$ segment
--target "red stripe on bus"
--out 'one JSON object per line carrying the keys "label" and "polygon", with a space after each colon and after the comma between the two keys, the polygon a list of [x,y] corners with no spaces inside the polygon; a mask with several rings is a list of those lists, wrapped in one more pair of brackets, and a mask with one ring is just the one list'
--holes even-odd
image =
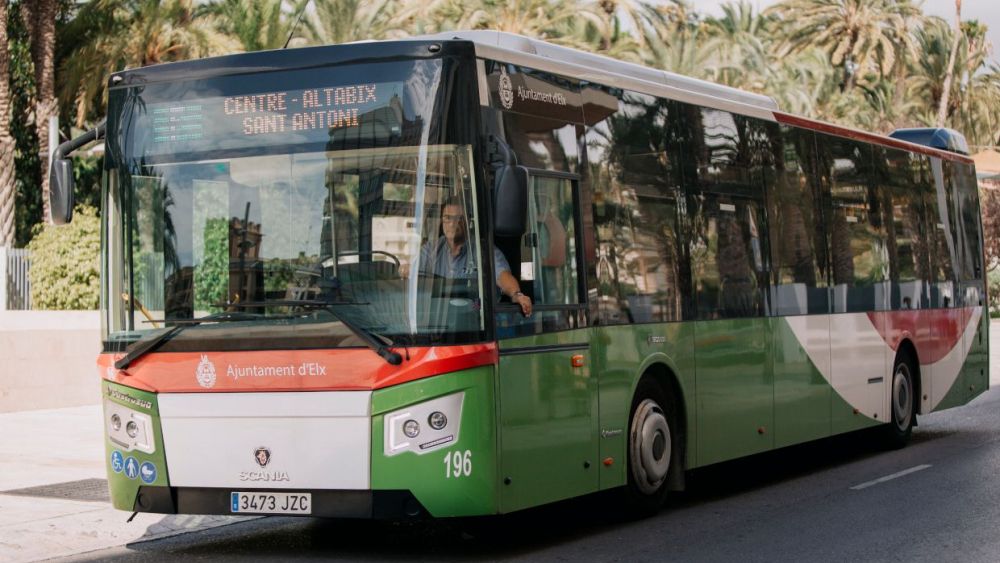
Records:
{"label": "red stripe on bus", "polygon": [[776,120],[781,123],[830,134],[878,145],[913,152],[966,164],[973,164],[973,160],[967,156],[876,134],[780,112],[772,112]]}
{"label": "red stripe on bus", "polygon": [[870,312],[868,315],[873,325],[892,350],[897,350],[900,343],[905,339],[911,340],[915,346],[920,364],[926,365],[934,363],[945,357],[961,340],[974,309],[970,308],[921,310],[882,312]]}
{"label": "red stripe on bus", "polygon": [[477,367],[498,364],[498,351],[495,342],[486,344],[409,348],[409,361],[403,348],[393,348],[404,357],[402,364],[394,367],[369,349],[292,350],[241,352],[170,352],[149,354],[125,370],[114,370],[113,363],[122,354],[101,354],[98,359],[100,374],[104,379],[151,392],[236,392],[352,390],[374,390],[441,374]]}

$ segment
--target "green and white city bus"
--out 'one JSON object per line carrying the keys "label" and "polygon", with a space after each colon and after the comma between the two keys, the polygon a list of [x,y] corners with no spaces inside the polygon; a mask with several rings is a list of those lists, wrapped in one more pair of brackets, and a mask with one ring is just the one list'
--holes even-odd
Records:
{"label": "green and white city bus", "polygon": [[67,222],[72,206],[68,153],[98,136],[105,140],[102,245],[103,352],[98,361],[104,399],[108,472],[114,506],[128,511],[223,514],[263,513],[364,517],[495,515],[616,487],[638,508],[654,510],[693,468],[873,426],[894,446],[905,444],[918,415],[967,403],[988,388],[983,245],[975,173],[960,135],[946,130],[911,130],[884,137],[783,114],[769,98],[504,33],[463,32],[416,39],[251,53],[127,70],[111,76],[106,126],[59,147],[53,169],[56,217]]}

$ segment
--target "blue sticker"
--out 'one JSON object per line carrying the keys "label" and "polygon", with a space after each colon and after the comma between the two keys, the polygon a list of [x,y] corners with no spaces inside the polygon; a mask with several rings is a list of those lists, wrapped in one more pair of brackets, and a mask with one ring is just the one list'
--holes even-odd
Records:
{"label": "blue sticker", "polygon": [[232,512],[239,512],[239,495],[236,491],[231,493]]}
{"label": "blue sticker", "polygon": [[120,451],[115,450],[111,455],[111,468],[114,473],[122,473],[124,466],[124,459]]}
{"label": "blue sticker", "polygon": [[125,476],[131,479],[136,479],[139,473],[139,465],[137,461],[134,457],[130,456],[125,460],[124,471]]}
{"label": "blue sticker", "polygon": [[152,462],[147,461],[142,463],[139,470],[139,474],[142,481],[147,484],[153,483],[156,479],[157,473],[155,466]]}

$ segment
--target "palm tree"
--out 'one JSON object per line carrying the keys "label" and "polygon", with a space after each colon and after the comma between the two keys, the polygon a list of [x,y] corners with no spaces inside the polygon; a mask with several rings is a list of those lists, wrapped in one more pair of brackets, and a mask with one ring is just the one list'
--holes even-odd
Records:
{"label": "palm tree", "polygon": [[953,39],[948,62],[946,69],[942,90],[943,94],[939,102],[936,122],[938,126],[944,126],[947,115],[949,97],[954,74],[954,69],[955,61],[962,38],[961,5],[961,0],[955,0],[956,12]]}
{"label": "palm tree", "polygon": [[596,26],[603,26],[605,20],[595,12],[593,5],[581,5],[555,0],[475,0],[471,2],[463,0],[442,0],[433,7],[434,19],[440,19],[439,29],[443,31],[458,29],[491,29],[534,37],[540,39],[584,48],[582,40],[573,37],[570,32],[575,21],[580,17]]}
{"label": "palm tree", "polygon": [[60,67],[61,102],[74,110],[76,126],[82,126],[97,104],[104,106],[107,102],[107,79],[109,75],[122,69],[228,53],[239,51],[239,42],[219,30],[218,17],[199,7],[195,0],[94,0],[81,7],[64,32],[66,43],[74,47],[65,57]]}
{"label": "palm tree", "polygon": [[785,46],[782,50],[783,54],[797,51],[816,45],[828,53],[831,65],[843,67],[843,90],[850,91],[858,81],[870,73],[883,77],[890,72],[895,62],[898,46],[893,42],[897,37],[895,31],[904,27],[901,12],[906,11],[894,0],[787,0],[768,9],[767,13],[776,16],[780,21],[780,29],[785,30]]}
{"label": "palm tree", "polygon": [[[992,145],[997,137],[999,124],[995,109],[1000,106],[1000,66],[988,66],[990,45],[985,36],[986,28],[975,21],[963,22],[952,70],[954,77],[948,91],[944,124],[963,132],[973,145]],[[916,113],[917,122],[927,126],[938,125],[939,109],[945,97],[944,84],[955,34],[946,22],[938,18],[931,18],[916,35],[921,54],[910,70],[909,94],[921,110]]]}
{"label": "palm tree", "polygon": [[312,44],[337,44],[363,40],[395,38],[401,38],[410,35],[414,20],[419,10],[427,10],[427,5],[417,6],[416,2],[405,2],[401,0],[313,0],[314,11],[306,20],[306,39]]}
{"label": "palm tree", "polygon": [[35,0],[21,3],[21,11],[28,31],[34,69],[36,93],[34,113],[34,118],[40,153],[46,155],[41,161],[42,203],[44,221],[51,221],[49,205],[49,119],[56,116],[58,107],[55,95],[54,65],[56,32],[55,28],[57,12],[56,0]]}
{"label": "palm tree", "polygon": [[723,16],[719,18],[709,18],[705,20],[706,33],[719,60],[719,70],[716,80],[727,85],[757,91],[761,91],[776,62],[769,55],[770,40],[772,35],[771,24],[773,18],[754,11],[753,6],[744,0],[737,2],[722,4]]}
{"label": "palm tree", "polygon": [[[14,158],[15,150],[15,143],[10,131],[11,111],[11,100],[7,25],[8,11],[8,0],[0,0],[0,247],[13,247],[15,240],[15,207],[16,191]],[[7,281],[0,279],[1,284]]]}
{"label": "palm tree", "polygon": [[221,30],[238,39],[242,46],[243,50],[247,52],[282,48],[289,40],[295,23],[310,0],[297,0],[291,4],[290,12],[283,11],[285,0],[223,0],[215,4],[211,4],[206,7],[206,13],[218,16]]}

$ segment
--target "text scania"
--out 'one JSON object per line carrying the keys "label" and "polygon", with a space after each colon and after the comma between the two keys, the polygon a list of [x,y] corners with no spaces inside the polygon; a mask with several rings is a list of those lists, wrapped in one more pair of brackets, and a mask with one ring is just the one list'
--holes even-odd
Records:
{"label": "text scania", "polygon": [[255,365],[243,366],[230,364],[227,368],[226,373],[228,377],[237,380],[241,378],[252,377],[301,377],[326,376],[326,366],[315,362],[305,362],[298,365],[291,364],[283,366],[261,366]]}
{"label": "text scania", "polygon": [[239,481],[291,481],[286,471],[277,471],[273,472],[269,471],[244,471],[239,473]]}

